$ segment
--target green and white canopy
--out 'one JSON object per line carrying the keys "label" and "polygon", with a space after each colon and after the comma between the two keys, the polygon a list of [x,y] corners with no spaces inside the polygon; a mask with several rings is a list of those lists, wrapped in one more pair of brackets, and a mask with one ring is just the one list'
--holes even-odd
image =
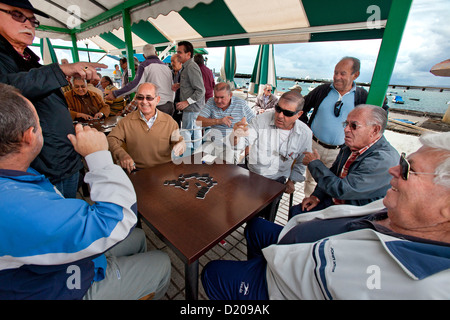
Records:
{"label": "green and white canopy", "polygon": [[383,101],[394,65],[411,5],[413,0],[207,0],[30,0],[35,7],[52,17],[48,19],[40,17],[41,24],[36,33],[37,38],[45,38],[71,40],[74,45],[74,61],[78,61],[77,40],[90,39],[111,55],[124,53],[128,56],[141,52],[143,45],[152,42],[163,55],[180,40],[188,40],[197,48],[220,47],[254,44],[271,44],[305,42],[373,39],[382,38],[382,41],[367,102],[381,106]]}
{"label": "green and white canopy", "polygon": [[258,51],[251,78],[250,82],[249,91],[257,95],[262,94],[265,84],[271,84],[274,91],[277,86],[277,82],[276,75],[274,53],[274,48],[273,44],[269,45],[260,45]]}
{"label": "green and white canopy", "polygon": [[71,41],[74,34],[77,40],[90,39],[109,53],[116,54],[124,50],[126,45],[123,12],[128,10],[131,27],[133,46],[137,51],[148,42],[160,47],[165,47],[182,40],[189,40],[196,48],[217,47],[236,45],[289,43],[298,42],[382,38],[392,0],[275,0],[162,0],[158,1],[130,0],[30,0],[35,7],[49,14],[50,19],[40,18],[42,26],[37,33],[37,37],[60,38]]}

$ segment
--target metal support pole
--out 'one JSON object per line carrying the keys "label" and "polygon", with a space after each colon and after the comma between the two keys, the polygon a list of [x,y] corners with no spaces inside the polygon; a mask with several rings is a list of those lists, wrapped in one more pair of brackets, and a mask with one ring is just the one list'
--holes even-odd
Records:
{"label": "metal support pole", "polygon": [[76,63],[74,62],[79,62],[79,55],[78,51],[77,42],[76,34],[72,33],[71,35],[72,45],[72,49],[71,47],[73,62]]}
{"label": "metal support pole", "polygon": [[199,278],[198,280],[199,272],[199,261],[197,260],[190,264],[186,263],[185,266],[185,296],[186,300],[198,300],[198,284]]}
{"label": "metal support pole", "polygon": [[368,105],[369,104],[377,105],[381,107],[383,103],[396,60],[403,33],[407,20],[410,8],[412,4],[412,0],[393,0],[391,6],[387,22],[379,52],[367,100]]}
{"label": "metal support pole", "polygon": [[130,13],[129,9],[124,9],[122,12],[123,19],[123,23],[124,35],[126,46],[127,64],[129,80],[131,81],[135,76],[134,54],[132,38]]}

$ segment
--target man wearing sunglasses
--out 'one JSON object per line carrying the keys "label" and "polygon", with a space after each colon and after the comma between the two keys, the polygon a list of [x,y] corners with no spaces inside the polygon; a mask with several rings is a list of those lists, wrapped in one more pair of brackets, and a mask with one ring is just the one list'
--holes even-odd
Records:
{"label": "man wearing sunglasses", "polygon": [[[180,134],[178,125],[172,117],[161,111],[157,110],[157,106],[160,99],[157,87],[151,83],[143,83],[138,88],[135,98],[138,109],[132,112],[120,121],[108,136],[109,149],[113,156],[126,171],[130,173],[133,170],[146,168],[172,161],[172,151],[175,157],[184,153],[186,146],[183,138]],[[126,144],[126,150],[122,146]]]}
{"label": "man wearing sunglasses", "polygon": [[[423,135],[420,139],[421,148],[389,169],[391,187],[384,198],[363,206],[333,206],[318,212],[295,216],[284,227],[261,219],[252,219],[246,226],[248,261],[212,261],[202,269],[202,284],[209,299],[251,300],[261,299],[310,300],[340,300],[363,299],[367,300],[428,299],[450,300],[450,132]],[[243,283],[247,289],[242,290]]]}
{"label": "man wearing sunglasses", "polygon": [[264,89],[263,93],[257,96],[254,108],[255,108],[257,114],[263,113],[268,110],[273,109],[276,105],[278,101],[278,98],[272,93],[272,89],[273,89],[271,84],[266,84],[264,88]]}
{"label": "man wearing sunglasses", "polygon": [[291,207],[289,217],[312,210],[320,210],[332,205],[347,204],[361,206],[384,197],[389,187],[390,176],[388,170],[398,163],[399,155],[397,151],[386,139],[383,134],[387,124],[387,114],[381,107],[370,105],[359,105],[348,114],[347,119],[343,124],[345,137],[345,146],[341,149],[332,166],[328,169],[322,161],[317,151],[306,153],[303,161],[318,184],[310,196],[304,198],[301,204]]}
{"label": "man wearing sunglasses", "polygon": [[27,47],[32,44],[35,34],[35,29],[41,24],[35,14],[45,18],[49,18],[46,14],[34,8],[28,0],[0,0],[0,82],[11,85],[19,89],[23,95],[33,103],[39,116],[44,136],[44,145],[40,153],[31,164],[31,167],[46,175],[65,197],[75,198],[78,187],[79,172],[83,167],[80,155],[76,152],[67,137],[68,134],[74,134],[74,128],[67,104],[62,93],[61,88],[68,85],[66,76],[76,76],[89,80],[97,77],[96,68],[107,68],[104,64],[82,62],[71,64],[53,64],[42,66],[39,62],[39,58]]}
{"label": "man wearing sunglasses", "polygon": [[[295,191],[294,182],[304,182],[305,165],[301,163],[305,152],[311,150],[312,132],[305,123],[296,120],[301,116],[304,102],[303,97],[297,90],[283,93],[273,111],[265,112],[253,118],[247,126],[245,118],[233,126],[233,132],[230,138],[231,144],[242,150],[245,147],[249,147],[247,166],[250,171],[285,184],[286,186],[285,192],[289,194]],[[271,221],[274,221],[281,195],[262,211],[260,215]]]}

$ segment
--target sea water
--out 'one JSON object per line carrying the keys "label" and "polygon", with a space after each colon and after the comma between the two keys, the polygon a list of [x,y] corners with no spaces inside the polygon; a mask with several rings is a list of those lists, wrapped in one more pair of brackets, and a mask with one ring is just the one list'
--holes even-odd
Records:
{"label": "sea water", "polygon": [[[450,103],[450,89],[446,89],[442,92],[438,89],[427,89],[423,92],[422,89],[410,89],[408,90],[402,87],[397,87],[395,88],[389,87],[387,91],[388,106],[391,108],[431,112],[433,113],[444,114],[449,106],[447,103]],[[277,82],[277,91],[282,92],[289,91],[289,88],[295,85],[295,81],[279,80]],[[311,89],[321,84],[319,83],[314,83],[298,82],[297,84],[302,87],[302,95],[307,95]],[[234,78],[238,88],[248,88],[250,79],[244,78]],[[397,95],[401,96],[404,100],[404,104],[397,104],[391,101]],[[369,87],[364,87],[365,89],[369,91]]]}

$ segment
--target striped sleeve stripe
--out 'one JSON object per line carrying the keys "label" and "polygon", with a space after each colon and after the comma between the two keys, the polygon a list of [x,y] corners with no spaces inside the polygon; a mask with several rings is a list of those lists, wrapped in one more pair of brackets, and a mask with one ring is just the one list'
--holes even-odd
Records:
{"label": "striped sleeve stripe", "polygon": [[325,270],[327,266],[327,263],[325,255],[325,250],[324,252],[326,242],[328,242],[328,238],[314,244],[313,251],[313,257],[315,265],[314,275],[316,280],[324,298],[328,300],[333,300],[332,296],[328,289],[326,276],[325,274]]}

